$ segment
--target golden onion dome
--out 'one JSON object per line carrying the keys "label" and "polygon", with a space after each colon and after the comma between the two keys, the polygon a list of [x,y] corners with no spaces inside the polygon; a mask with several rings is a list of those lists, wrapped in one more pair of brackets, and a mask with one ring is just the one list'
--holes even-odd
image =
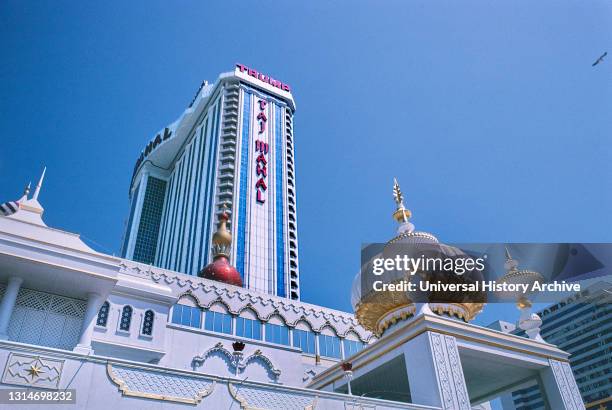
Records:
{"label": "golden onion dome", "polygon": [[[540,282],[544,280],[543,276],[538,272],[525,269],[518,269],[518,262],[513,259],[507,246],[505,249],[506,259],[504,267],[505,267],[506,272],[498,281],[499,283],[518,284],[523,284],[527,285],[530,290],[535,282]],[[498,295],[508,298],[514,298],[519,309],[527,308],[533,306],[527,295],[520,292],[505,292],[507,293],[498,292]]]}
{"label": "golden onion dome", "polygon": [[[429,245],[441,254],[454,257],[465,255],[460,249],[439,243],[435,236],[426,232],[415,231],[414,225],[408,221],[413,214],[404,206],[402,193],[397,180],[394,180],[393,194],[397,207],[392,216],[399,224],[396,236],[385,244],[381,252],[374,245],[368,259],[364,262],[361,270],[355,277],[353,282],[351,300],[357,319],[362,326],[380,337],[389,327],[398,322],[414,316],[416,312],[416,307],[408,292],[390,291],[373,291],[373,282],[381,279],[372,275],[362,276],[362,273],[372,272],[371,267],[374,259],[382,257],[393,257],[398,254],[398,248],[404,254],[409,248],[401,245],[412,244],[418,244]],[[430,302],[429,306],[434,313],[458,318],[466,322],[472,320],[482,309],[485,304],[468,302],[462,299],[449,294],[442,295],[438,294],[435,299],[445,302]],[[397,284],[403,281],[410,281],[415,278],[404,271],[385,272],[385,284]],[[418,276],[422,278],[428,278],[429,272],[419,272]],[[421,255],[418,247],[413,248],[420,253],[408,256],[417,257]],[[368,255],[368,248],[362,250],[362,255]],[[468,280],[467,277],[459,280]]]}

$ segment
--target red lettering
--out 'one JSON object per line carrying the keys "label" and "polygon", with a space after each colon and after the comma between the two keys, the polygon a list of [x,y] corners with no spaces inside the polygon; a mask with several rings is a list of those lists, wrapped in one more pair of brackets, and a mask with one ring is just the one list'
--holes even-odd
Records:
{"label": "red lettering", "polygon": [[273,78],[265,74],[259,72],[242,64],[237,63],[235,66],[239,68],[240,72],[247,72],[250,76],[254,77],[263,82],[271,85],[274,87],[281,89],[285,91],[290,92],[291,90],[290,86],[281,82],[281,81],[273,79]]}
{"label": "red lettering", "polygon": [[256,198],[257,202],[261,204],[265,203],[265,199],[262,196],[262,192],[259,190],[257,190],[257,193]]}
{"label": "red lettering", "polygon": [[265,166],[261,167],[257,163],[256,170],[256,175],[264,177],[267,177],[267,169]]}
{"label": "red lettering", "polygon": [[257,151],[264,153],[262,154],[267,154],[269,149],[269,145],[268,144],[263,142],[264,141],[257,140],[255,143],[256,152]]}
{"label": "red lettering", "polygon": [[260,153],[256,160],[257,165],[258,164],[260,163],[264,165],[264,166],[267,165],[267,162],[263,153]]}
{"label": "red lettering", "polygon": [[260,187],[263,191],[267,190],[267,187],[263,178],[260,178],[257,182],[255,186],[255,187],[259,189]]}

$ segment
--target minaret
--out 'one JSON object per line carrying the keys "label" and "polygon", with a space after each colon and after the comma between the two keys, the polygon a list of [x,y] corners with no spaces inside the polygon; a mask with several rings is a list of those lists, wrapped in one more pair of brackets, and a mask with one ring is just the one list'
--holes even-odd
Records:
{"label": "minaret", "polygon": [[408,221],[411,216],[411,211],[406,208],[403,201],[403,195],[400,188],[399,184],[396,178],[394,178],[393,194],[397,207],[396,211],[393,214],[394,219],[401,225],[398,228],[398,234],[414,231],[414,225]]}
{"label": "minaret", "polygon": [[226,205],[223,203],[223,210],[219,215],[219,222],[217,230],[213,235],[212,242],[213,262],[202,269],[197,276],[241,287],[243,286],[242,279],[239,272],[229,263],[229,259],[232,239],[231,233],[227,229],[227,222],[229,218]]}
{"label": "minaret", "polygon": [[30,191],[30,184],[25,188],[24,193],[20,199],[16,201],[7,202],[0,205],[0,215],[38,225],[46,226],[42,220],[42,216],[44,209],[38,200],[38,199],[46,171],[46,166],[43,171],[32,198],[28,198]]}

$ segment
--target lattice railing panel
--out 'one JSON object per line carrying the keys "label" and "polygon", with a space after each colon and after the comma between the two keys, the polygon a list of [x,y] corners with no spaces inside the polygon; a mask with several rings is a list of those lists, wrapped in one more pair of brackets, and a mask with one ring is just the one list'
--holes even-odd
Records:
{"label": "lattice railing panel", "polygon": [[79,337],[86,305],[85,301],[23,288],[19,292],[8,330],[10,340],[26,343],[70,350],[77,344]]}

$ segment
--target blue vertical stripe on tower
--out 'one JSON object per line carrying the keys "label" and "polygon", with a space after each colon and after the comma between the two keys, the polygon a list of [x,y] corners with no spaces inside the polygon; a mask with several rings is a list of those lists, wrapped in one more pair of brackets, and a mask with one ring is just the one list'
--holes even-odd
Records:
{"label": "blue vertical stripe on tower", "polygon": [[186,175],[183,187],[182,199],[182,203],[177,241],[176,257],[173,270],[183,272],[183,265],[184,261],[182,256],[184,243],[186,239],[185,236],[186,220],[188,216],[187,213],[190,196],[192,193],[191,185],[192,177],[192,166],[194,147],[193,143],[188,146],[185,156],[186,158],[184,164]]}
{"label": "blue vertical stripe on tower", "polygon": [[[209,163],[210,159],[206,159],[203,163],[202,167],[206,166],[207,170],[205,174],[206,182],[203,200],[204,203],[202,213],[202,223],[200,233],[199,243],[197,244],[198,252],[198,256],[197,263],[200,268],[204,267],[206,259],[203,255],[207,255],[207,250],[209,245],[206,241],[206,229],[209,211],[209,192],[211,183],[210,182],[210,175],[208,169],[211,165]],[[211,123],[210,117],[207,117],[204,128],[203,137],[202,157],[206,157],[207,152],[209,154],[211,147],[208,139],[209,137],[209,126]],[[214,133],[211,130],[210,134]]]}
{"label": "blue vertical stripe on tower", "polygon": [[285,266],[284,226],[283,181],[284,177],[283,170],[283,161],[284,153],[282,133],[282,111],[280,106],[275,105],[275,180],[276,206],[276,254],[277,276],[277,296],[286,297],[285,280]]}
{"label": "blue vertical stripe on tower", "polygon": [[127,254],[127,247],[129,242],[129,238],[132,230],[132,225],[135,211],[135,207],[138,200],[139,189],[140,187],[140,182],[136,188],[132,196],[132,200],[129,217],[125,233],[124,241],[122,249],[122,257],[125,258]]}
{"label": "blue vertical stripe on tower", "polygon": [[244,102],[244,106],[242,114],[242,130],[241,143],[240,166],[240,185],[238,218],[236,266],[244,283],[245,265],[245,236],[246,222],[247,194],[249,148],[250,142],[249,138],[250,130],[251,104],[251,93],[244,91],[243,98]]}
{"label": "blue vertical stripe on tower", "polygon": [[[206,222],[204,225],[204,242],[201,249],[203,252],[204,261],[207,261],[211,250],[211,230],[212,224],[216,211],[214,208],[214,183],[216,176],[216,170],[217,166],[216,162],[218,146],[219,132],[219,117],[221,102],[218,102],[214,108],[214,114],[211,129],[211,142],[209,146],[208,157],[208,166],[207,177],[209,182],[206,192],[207,204],[211,204],[211,209],[207,209],[207,215]],[[204,266],[205,262],[200,264]]]}
{"label": "blue vertical stripe on tower", "polygon": [[202,174],[202,153],[203,139],[202,135],[203,127],[200,127],[199,132],[196,130],[196,137],[194,143],[196,152],[194,162],[196,169],[194,187],[195,192],[192,199],[191,210],[191,219],[188,237],[187,260],[186,273],[196,275],[201,267],[195,266],[194,261],[195,255],[193,251],[195,240],[195,231],[196,227],[200,201],[199,202],[200,190],[202,183],[201,172]]}

